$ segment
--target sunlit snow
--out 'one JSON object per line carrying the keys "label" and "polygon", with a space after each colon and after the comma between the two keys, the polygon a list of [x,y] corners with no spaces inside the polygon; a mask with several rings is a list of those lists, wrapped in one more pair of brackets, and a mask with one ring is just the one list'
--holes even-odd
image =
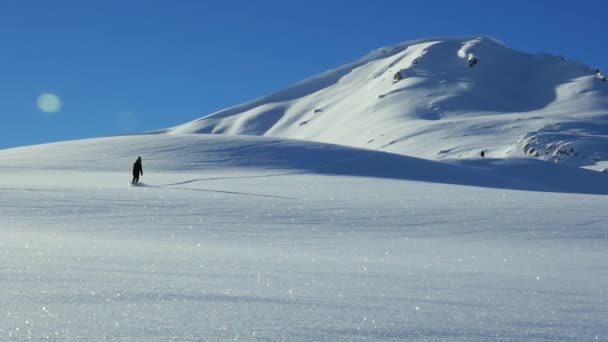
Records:
{"label": "sunlit snow", "polygon": [[[174,128],[146,134],[63,142],[0,150],[0,339],[22,341],[136,340],[151,341],[604,341],[608,339],[608,219],[606,209],[608,175],[592,170],[606,161],[606,86],[582,65],[553,56],[529,55],[511,50],[488,38],[429,39],[378,50],[360,61],[315,77],[277,94]],[[130,186],[131,168],[138,155],[143,159],[144,174],[138,186]],[[523,75],[514,67],[491,71],[511,60],[528,66]],[[479,63],[470,67],[459,51],[479,57]],[[522,77],[531,77],[522,89],[511,88]],[[393,84],[395,69],[404,70],[405,78]],[[508,85],[493,82],[499,74]],[[489,150],[483,159],[478,152]]]}

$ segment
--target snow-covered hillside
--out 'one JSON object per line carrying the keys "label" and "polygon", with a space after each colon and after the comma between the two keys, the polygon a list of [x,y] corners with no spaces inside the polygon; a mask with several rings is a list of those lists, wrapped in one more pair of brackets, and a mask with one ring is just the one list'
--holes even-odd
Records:
{"label": "snow-covered hillside", "polygon": [[[22,170],[49,170],[76,171],[89,170],[93,176],[98,172],[123,173],[128,170],[135,155],[145,155],[146,167],[157,172],[173,172],[184,174],[200,171],[236,169],[240,173],[248,170],[263,171],[271,175],[314,174],[353,176],[371,178],[380,178],[504,189],[551,192],[598,194],[608,195],[607,175],[587,170],[546,163],[537,160],[515,159],[504,160],[489,158],[457,161],[448,163],[423,159],[379,151],[329,144],[295,140],[248,136],[229,136],[198,134],[168,135],[161,134],[152,134],[79,140],[4,150],[1,154],[4,159],[3,166],[18,173]],[[30,184],[46,185],[46,177],[31,177]],[[122,187],[124,182],[117,181],[114,186]]]}
{"label": "snow-covered hillside", "polygon": [[[608,165],[608,85],[600,70],[563,57],[545,54],[534,55],[514,50],[489,37],[467,37],[463,38],[435,38],[419,40],[379,49],[359,60],[309,79],[277,93],[209,115],[195,121],[167,130],[171,133],[198,133],[259,135],[318,141],[392,152],[430,159],[476,158],[484,149],[487,156],[495,158],[527,157],[599,169]],[[396,83],[394,78],[398,72],[402,76]],[[476,59],[477,63],[469,66],[470,59]]]}
{"label": "snow-covered hillside", "polygon": [[[488,158],[449,164],[371,150],[276,138],[160,134],[84,140],[4,150],[0,154],[0,339],[15,341],[117,340],[140,341],[170,340],[191,341],[543,341],[607,340],[608,336],[608,229],[605,202],[608,186],[602,173],[532,160],[496,160]],[[139,154],[144,160],[143,186],[129,187],[130,166]]]}
{"label": "snow-covered hillside", "polygon": [[[558,56],[532,55],[514,51],[490,38],[438,38],[411,42],[378,50],[356,62],[305,81],[283,91],[174,128],[148,134],[88,139],[0,150],[0,341],[82,341],[86,340],[177,341],[608,341],[608,254],[607,175],[586,168],[600,169],[608,156],[608,88],[600,72]],[[131,168],[138,155],[143,158],[142,184],[130,186]]]}

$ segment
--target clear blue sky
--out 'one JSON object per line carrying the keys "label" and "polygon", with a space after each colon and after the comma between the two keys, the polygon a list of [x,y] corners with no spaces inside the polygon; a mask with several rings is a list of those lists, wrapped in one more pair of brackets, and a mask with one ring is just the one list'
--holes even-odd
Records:
{"label": "clear blue sky", "polygon": [[[195,0],[90,0],[0,0],[0,148],[152,130],[181,124],[215,111],[266,95],[308,77],[352,61],[377,48],[411,39],[434,36],[491,35],[517,50],[562,54],[569,58],[608,70],[608,0],[585,0],[573,1],[549,0],[503,1],[499,0],[349,1],[316,0],[298,1],[276,0],[211,1]],[[40,110],[36,100],[44,93],[56,94],[62,102],[58,112],[46,113]]]}

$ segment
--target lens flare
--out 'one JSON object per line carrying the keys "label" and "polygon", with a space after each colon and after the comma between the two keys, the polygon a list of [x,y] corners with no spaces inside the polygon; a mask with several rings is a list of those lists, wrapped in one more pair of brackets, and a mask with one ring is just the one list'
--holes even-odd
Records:
{"label": "lens flare", "polygon": [[38,107],[42,112],[49,113],[54,113],[60,110],[62,105],[61,100],[57,95],[50,93],[43,93],[38,97],[37,102]]}

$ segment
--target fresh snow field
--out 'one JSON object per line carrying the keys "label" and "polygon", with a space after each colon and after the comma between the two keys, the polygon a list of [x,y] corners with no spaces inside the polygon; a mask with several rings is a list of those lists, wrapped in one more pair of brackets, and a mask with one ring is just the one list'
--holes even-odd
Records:
{"label": "fresh snow field", "polygon": [[[3,262],[0,274],[1,337],[10,340],[242,340],[307,341],[366,340],[559,341],[608,340],[608,231],[605,203],[608,186],[602,173],[541,162],[532,166],[567,179],[556,183],[548,177],[522,177],[517,162],[479,162],[473,166],[439,163],[385,153],[309,142],[250,137],[141,135],[67,142],[0,151],[0,251]],[[130,187],[130,166],[138,154],[144,160],[143,186]],[[523,191],[525,184],[533,184],[542,191]],[[574,193],[570,183],[579,183],[583,193]],[[470,186],[476,179],[481,186]]]}
{"label": "fresh snow field", "polygon": [[[608,341],[608,175],[599,171],[608,166],[608,86],[589,66],[557,56],[519,53],[488,37],[423,39],[380,49],[360,60],[309,79],[277,93],[174,127],[147,134],[88,139],[0,150],[0,340],[19,341],[481,341]],[[131,168],[138,155],[143,159],[144,175],[139,186],[130,186]],[[480,63],[467,66],[472,54]],[[404,78],[393,83],[397,70]]]}

